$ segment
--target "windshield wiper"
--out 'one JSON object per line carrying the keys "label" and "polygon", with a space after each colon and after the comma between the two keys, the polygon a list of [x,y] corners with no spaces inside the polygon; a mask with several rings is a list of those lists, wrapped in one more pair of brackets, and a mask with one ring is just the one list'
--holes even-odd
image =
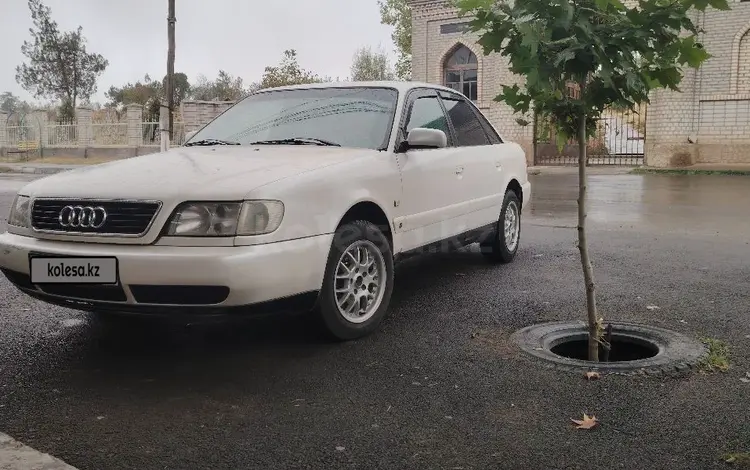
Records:
{"label": "windshield wiper", "polygon": [[218,139],[205,139],[191,142],[184,144],[185,147],[192,146],[202,146],[225,145],[242,145],[238,142],[226,141]]}
{"label": "windshield wiper", "polygon": [[249,145],[309,145],[332,146],[340,147],[341,145],[337,143],[317,138],[303,137],[271,140],[266,140],[253,142]]}

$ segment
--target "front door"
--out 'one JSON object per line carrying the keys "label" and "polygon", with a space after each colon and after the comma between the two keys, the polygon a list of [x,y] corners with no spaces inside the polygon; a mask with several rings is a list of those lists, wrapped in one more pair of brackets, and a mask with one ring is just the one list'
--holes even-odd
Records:
{"label": "front door", "polygon": [[464,176],[465,166],[461,162],[459,155],[460,149],[453,146],[453,139],[444,110],[435,90],[429,89],[412,90],[406,101],[406,112],[399,131],[402,138],[406,138],[410,130],[417,127],[438,129],[444,131],[448,138],[448,147],[440,149],[413,149],[397,154],[403,189],[398,212],[400,216],[394,221],[395,231],[400,237],[404,251],[424,246],[431,243],[449,238],[468,229],[462,218],[464,209],[463,205],[469,192]]}

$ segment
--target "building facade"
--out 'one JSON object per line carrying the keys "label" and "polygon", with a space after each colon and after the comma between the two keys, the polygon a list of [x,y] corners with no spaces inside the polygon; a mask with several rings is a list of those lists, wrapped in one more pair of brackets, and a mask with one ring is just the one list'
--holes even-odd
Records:
{"label": "building facade", "polygon": [[[654,93],[645,113],[645,123],[639,152],[645,153],[644,164],[656,167],[673,167],[704,163],[721,164],[750,164],[750,0],[730,0],[730,11],[709,10],[695,15],[694,22],[704,30],[699,39],[712,56],[699,70],[687,70],[680,93],[661,90]],[[519,143],[526,150],[529,164],[535,164],[533,125],[522,125],[533,121],[533,117],[514,114],[506,104],[493,101],[503,85],[521,84],[521,80],[509,71],[507,59],[495,53],[485,57],[477,43],[478,37],[466,29],[468,18],[461,18],[449,0],[409,0],[412,12],[412,79],[449,86],[460,91],[473,100],[492,122],[504,138]]]}

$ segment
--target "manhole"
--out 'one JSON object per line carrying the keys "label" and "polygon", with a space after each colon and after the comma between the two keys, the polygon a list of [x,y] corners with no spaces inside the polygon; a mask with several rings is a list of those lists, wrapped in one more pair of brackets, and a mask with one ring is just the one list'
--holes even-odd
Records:
{"label": "manhole", "polygon": [[[647,373],[652,374],[682,372],[688,371],[700,361],[707,351],[704,345],[697,340],[671,330],[639,324],[612,322],[612,348],[607,362],[593,362],[587,360],[588,336],[586,323],[578,321],[573,321],[538,324],[521,329],[514,333],[511,338],[523,351],[537,358],[546,360],[552,366],[567,370],[595,370],[603,372],[636,373]],[[600,347],[600,359],[604,358],[602,346]]]}

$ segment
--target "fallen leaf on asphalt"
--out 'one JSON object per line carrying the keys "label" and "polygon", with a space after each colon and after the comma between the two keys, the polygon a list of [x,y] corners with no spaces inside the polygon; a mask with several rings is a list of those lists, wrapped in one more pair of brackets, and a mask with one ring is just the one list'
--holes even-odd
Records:
{"label": "fallen leaf on asphalt", "polygon": [[654,305],[650,305],[646,307],[648,310],[659,310],[659,307]]}
{"label": "fallen leaf on asphalt", "polygon": [[596,417],[592,415],[591,417],[584,413],[582,420],[576,420],[571,418],[571,421],[577,425],[575,429],[584,429],[588,430],[591,429],[597,425],[598,421]]}
{"label": "fallen leaf on asphalt", "polygon": [[592,371],[588,371],[590,372],[586,372],[585,377],[586,375],[587,380],[597,380],[601,378],[601,374],[598,372]]}

